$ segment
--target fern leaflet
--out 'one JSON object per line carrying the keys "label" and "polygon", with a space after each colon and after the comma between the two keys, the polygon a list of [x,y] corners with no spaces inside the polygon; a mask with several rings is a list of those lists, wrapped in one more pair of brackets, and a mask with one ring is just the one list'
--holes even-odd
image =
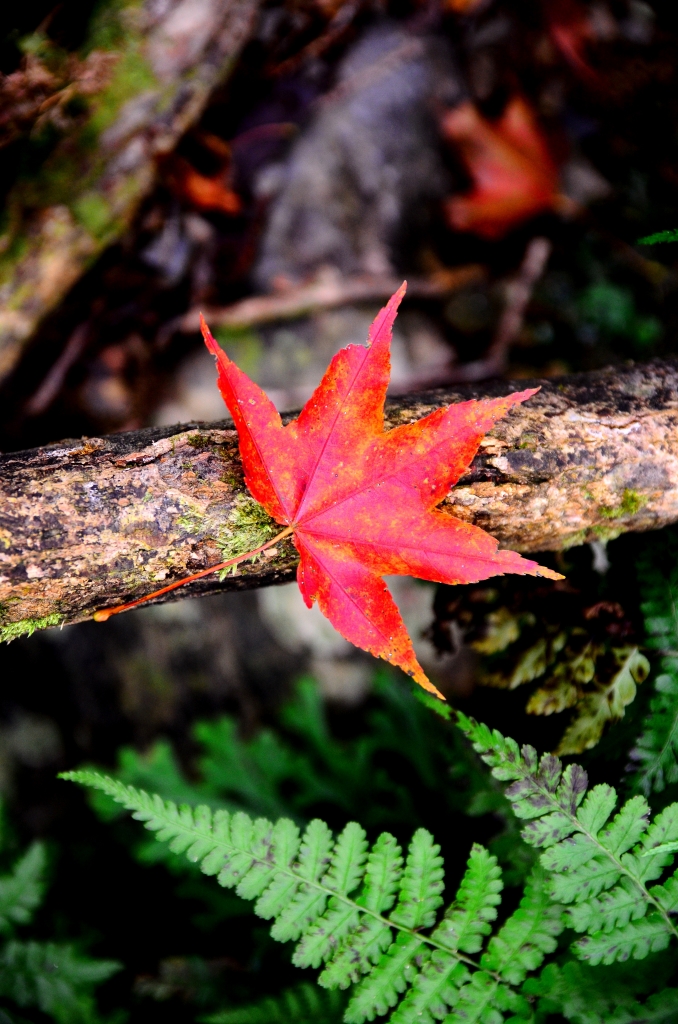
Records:
{"label": "fern leaflet", "polygon": [[33,912],[39,905],[42,899],[44,887],[43,878],[46,858],[43,844],[35,842],[13,867],[11,874],[0,877],[0,932],[9,932],[14,924],[25,924],[31,920]]}
{"label": "fern leaflet", "polygon": [[346,1000],[342,993],[335,991],[325,991],[312,984],[306,983],[286,990],[276,997],[269,997],[255,1004],[225,1010],[211,1016],[203,1018],[203,1024],[322,1024],[340,1024]]}
{"label": "fern leaflet", "polygon": [[[616,791],[604,784],[588,789],[587,773],[578,765],[569,765],[564,771],[558,758],[548,753],[540,759],[530,745],[519,749],[515,741],[458,713],[458,723],[497,778],[511,783],[505,793],[518,817],[529,820],[521,835],[531,845],[545,849],[540,858],[550,877],[549,890],[553,899],[568,906],[569,925],[584,935],[572,946],[577,956],[593,964],[644,957],[667,946],[672,937],[678,937],[678,929],[671,916],[678,908],[678,873],[666,878],[666,870],[672,862],[671,845],[678,840],[678,804],[669,805],[650,822],[650,810],[644,797],[635,795],[612,817],[617,800]],[[647,885],[664,875],[664,884]]]}
{"label": "fern leaflet", "polygon": [[474,844],[469,858],[467,870],[459,888],[455,901],[446,913],[443,921],[434,934],[443,940],[447,947],[469,953],[476,953],[483,947],[483,937],[491,933],[491,922],[497,919],[496,907],[501,901],[500,893],[503,887],[501,872],[494,858],[481,846]]}
{"label": "fern leaflet", "polygon": [[255,901],[255,913],[273,921],[271,935],[278,940],[297,942],[292,961],[299,966],[325,966],[318,981],[325,988],[345,988],[358,981],[343,1018],[349,1024],[358,1024],[394,1009],[392,1024],[404,1024],[444,1018],[447,1024],[503,1021],[505,1012],[529,1017],[529,1003],[514,989],[555,949],[563,910],[548,897],[545,872],[539,867],[528,881],[520,906],[491,939],[478,962],[468,954],[480,952],[497,912],[502,885],[497,860],[481,847],[474,847],[457,896],[443,919],[437,922],[443,887],[443,866],[439,847],[425,829],[415,831],[405,859],[394,837],[384,832],[369,849],[363,828],[350,822],[336,839],[324,823],[314,819],[303,832],[288,818],[275,823],[219,808],[180,806],[89,770],[61,776],[107,793],[162,840],[242,897]]}
{"label": "fern leaflet", "polygon": [[90,1024],[96,1017],[92,989],[120,969],[120,964],[110,961],[95,961],[77,954],[71,947],[49,942],[45,943],[32,941],[24,942],[12,940],[0,951],[0,996],[10,999],[21,1007],[36,1006],[62,1024]]}

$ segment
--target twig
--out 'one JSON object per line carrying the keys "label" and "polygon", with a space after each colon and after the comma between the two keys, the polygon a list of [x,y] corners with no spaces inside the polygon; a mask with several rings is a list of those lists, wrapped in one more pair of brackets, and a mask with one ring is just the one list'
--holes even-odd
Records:
{"label": "twig", "polygon": [[62,352],[50,369],[40,385],[36,391],[26,404],[25,413],[29,416],[37,416],[46,411],[55,399],[62,387],[68,372],[80,356],[87,344],[91,322],[86,321],[75,328]]}
{"label": "twig", "polygon": [[281,77],[294,73],[307,61],[321,56],[341,38],[347,32],[363,5],[363,0],[347,0],[338,9],[321,35],[302,48],[302,50],[273,67],[269,72],[272,76]]}
{"label": "twig", "polygon": [[280,541],[291,535],[294,529],[293,525],[288,527],[263,544],[251,550],[187,576],[153,592],[129,602],[112,607],[98,610],[92,616],[95,621],[105,622],[112,616],[134,608],[149,601],[152,601],[185,585],[227,568],[238,564],[270,549],[275,552],[274,546]]}
{"label": "twig", "polygon": [[475,382],[502,375],[508,367],[508,356],[510,348],[520,332],[523,324],[525,312],[531,298],[535,286],[544,271],[552,249],[551,241],[543,237],[535,237],[528,245],[518,273],[515,278],[506,284],[506,303],[492,342],[483,358],[454,368],[442,383]]}
{"label": "twig", "polygon": [[339,83],[332,89],[318,98],[313,105],[317,108],[329,106],[366,90],[397,69],[404,63],[415,60],[423,56],[425,51],[423,40],[416,38],[410,38],[372,62],[361,68],[349,77]]}
{"label": "twig", "polygon": [[[310,283],[290,286],[276,293],[248,298],[229,306],[203,309],[193,308],[182,316],[164,326],[158,338],[160,346],[175,332],[192,333],[199,330],[201,311],[211,327],[226,327],[242,329],[280,320],[293,319],[316,312],[358,302],[379,302],[389,297],[401,285],[401,279],[367,276],[343,278],[339,275],[323,273]],[[410,279],[408,286],[408,298],[438,298],[483,279],[486,273],[484,268],[476,263],[438,272],[429,279]]]}

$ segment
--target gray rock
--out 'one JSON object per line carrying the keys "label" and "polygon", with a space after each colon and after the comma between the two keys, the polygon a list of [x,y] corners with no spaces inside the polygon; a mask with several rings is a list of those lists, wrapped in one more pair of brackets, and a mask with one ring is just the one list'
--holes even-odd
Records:
{"label": "gray rock", "polygon": [[453,103],[461,96],[461,83],[445,41],[413,35],[394,23],[384,22],[368,30],[343,59],[334,89],[318,101],[316,111],[294,146],[282,174],[278,194],[272,202],[255,272],[256,286],[267,291],[278,276],[297,281],[315,274],[322,266],[332,266],[343,274],[388,273],[394,261],[398,242],[424,226],[433,203],[445,194],[449,186],[442,159],[434,118],[436,100]]}

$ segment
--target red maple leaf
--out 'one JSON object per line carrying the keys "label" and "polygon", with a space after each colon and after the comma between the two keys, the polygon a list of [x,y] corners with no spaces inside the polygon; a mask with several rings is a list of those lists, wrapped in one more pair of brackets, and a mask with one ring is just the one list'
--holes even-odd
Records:
{"label": "red maple leaf", "polygon": [[470,401],[442,408],[417,421],[385,432],[383,418],[385,397],[390,374],[391,328],[406,287],[404,283],[373,322],[366,347],[351,344],[335,355],[320,384],[296,420],[284,426],[276,408],[263,391],[227,357],[202,321],[204,341],[217,360],[219,387],[237,428],[247,488],[277,522],[288,526],[300,556],[298,583],[307,606],[315,602],[338,631],[352,643],[398,666],[431,692],[438,693],[420,667],[403,621],[382,577],[391,573],[451,584],[475,582],[500,573],[562,577],[512,551],[498,550],[498,542],[487,533],[435,508],[470,464],[484,435],[512,406],[533,396],[535,388],[494,400]]}
{"label": "red maple leaf", "polygon": [[490,122],[483,117],[473,103],[467,101],[452,109],[444,116],[441,126],[444,136],[455,145],[473,181],[473,188],[468,194],[451,198],[444,204],[449,225],[458,230],[470,231],[489,239],[499,238],[514,226],[543,211],[560,208],[561,202],[558,189],[558,173],[533,112],[524,99],[520,96],[512,98],[498,121]]}

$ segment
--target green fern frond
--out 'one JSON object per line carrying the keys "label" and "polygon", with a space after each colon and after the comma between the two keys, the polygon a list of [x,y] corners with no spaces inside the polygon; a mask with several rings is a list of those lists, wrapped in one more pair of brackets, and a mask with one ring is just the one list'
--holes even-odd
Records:
{"label": "green fern frond", "polygon": [[498,779],[511,783],[505,793],[518,817],[529,820],[521,835],[531,845],[545,849],[540,858],[550,877],[550,896],[568,907],[567,916],[572,927],[585,935],[572,946],[577,956],[593,964],[645,957],[651,952],[665,948],[678,931],[670,915],[678,904],[678,881],[675,875],[652,887],[646,884],[664,875],[673,858],[666,846],[678,840],[678,804],[669,805],[650,823],[650,810],[644,797],[634,796],[612,817],[618,795],[607,784],[588,789],[588,777],[582,768],[574,764],[563,770],[560,760],[551,754],[539,758],[531,746],[521,748],[511,739],[458,713],[459,726]]}
{"label": "green fern frond", "polygon": [[630,1020],[630,1024],[641,1019],[644,1024],[670,1024],[678,1018],[678,988],[671,988],[652,995],[643,1006],[633,1008],[633,1016]]}
{"label": "green fern frond", "polygon": [[86,769],[61,776],[105,792],[171,847],[245,899],[255,900],[255,913],[273,921],[271,935],[280,941],[297,941],[292,961],[299,966],[326,965],[318,980],[322,987],[345,987],[359,980],[344,1014],[347,1024],[358,1024],[394,1009],[393,1024],[410,1024],[445,1017],[446,1024],[472,1020],[502,1022],[504,1012],[527,1013],[527,1002],[513,989],[555,949],[555,939],[562,927],[561,910],[547,897],[541,868],[530,879],[519,907],[491,940],[478,963],[465,950],[480,952],[499,903],[502,881],[496,859],[480,847],[473,848],[465,876],[451,908],[441,922],[437,922],[443,887],[443,865],[439,848],[425,829],[416,830],[404,860],[395,838],[384,832],[369,850],[363,828],[350,822],[336,839],[321,820],[312,821],[302,834],[294,822],[283,818],[274,823],[218,808],[180,806]]}
{"label": "green fern frond", "polygon": [[203,1024],[340,1024],[346,1001],[345,995],[337,991],[327,991],[309,983],[306,983],[284,991],[276,997],[269,997],[255,1004],[226,1010],[202,1019]]}
{"label": "green fern frond", "polygon": [[27,924],[31,919],[34,911],[40,904],[44,890],[44,874],[46,859],[44,846],[37,841],[26,852],[13,867],[11,874],[0,877],[0,932],[9,932],[14,924]]}
{"label": "green fern frond", "polygon": [[661,671],[655,681],[655,690],[642,731],[630,756],[635,770],[633,786],[648,795],[653,791],[660,792],[668,785],[678,782],[678,536],[674,530],[664,530],[661,535],[661,542],[657,539],[650,543],[644,555],[638,562],[638,577],[643,601],[641,608],[644,618],[647,646],[663,653],[660,665]]}
{"label": "green fern frond", "polygon": [[0,996],[11,1000],[21,1007],[37,1007],[60,1024],[89,1024],[97,1018],[92,993],[94,988],[120,969],[122,965],[112,961],[95,961],[76,953],[71,947],[52,943],[13,941],[7,943],[0,952]]}
{"label": "green fern frond", "polygon": [[636,244],[651,245],[662,243],[678,241],[678,229],[666,229],[638,239]]}
{"label": "green fern frond", "polygon": [[294,775],[295,758],[290,750],[276,733],[269,729],[263,729],[247,742],[240,737],[237,721],[233,718],[224,716],[216,720],[196,723],[193,734],[205,752],[199,760],[200,772],[205,781],[204,791],[213,795],[222,794],[235,803],[266,815],[281,816],[288,810],[280,792],[282,784]]}
{"label": "green fern frond", "polygon": [[382,921],[382,917],[394,904],[403,866],[402,852],[394,837],[384,832],[376,841],[367,858],[363,888],[356,902],[367,910],[376,913],[374,918],[363,917],[353,930],[350,943],[344,942],[320,976],[319,983],[328,988],[346,988],[368,972],[391,943],[392,933],[387,924]]}
{"label": "green fern frond", "polygon": [[523,897],[518,908],[489,943],[487,951],[482,958],[481,965],[488,971],[495,972],[507,983],[516,986],[522,983],[528,973],[534,971],[542,962],[546,954],[552,953],[557,945],[556,939],[562,930],[562,908],[553,902],[550,896],[545,872],[537,867],[527,882]]}
{"label": "green fern frond", "polygon": [[[440,806],[442,813],[500,814],[506,828],[500,840],[506,853],[523,849],[508,803],[461,736],[424,708],[406,683],[380,670],[374,677],[374,703],[359,734],[349,739],[334,736],[318,684],[308,677],[297,681],[291,698],[280,708],[281,731],[263,728],[247,739],[241,737],[236,719],[227,715],[196,723],[193,734],[200,752],[189,777],[169,742],[160,738],[144,753],[128,746],[118,751],[118,765],[112,774],[123,782],[181,804],[205,804],[275,820],[286,816],[302,824],[314,816],[317,806],[336,807],[345,820],[358,819],[368,830],[381,831],[385,822],[413,831],[421,822],[421,809],[406,778],[419,790],[425,789]],[[145,864],[164,861],[175,875],[192,870],[189,863],[143,833],[133,845],[134,856]],[[107,795],[93,791],[89,799],[97,814],[108,822],[123,812]],[[510,881],[521,883],[531,864],[523,864],[518,853]],[[453,785],[440,785],[445,778],[452,778]],[[373,799],[364,801],[367,790]]]}
{"label": "green fern frond", "polygon": [[[456,970],[460,976],[463,969],[465,977],[450,1001],[453,1007],[452,1011],[445,1019],[446,1024],[484,1024],[488,1021],[503,1020],[503,1013],[511,1013],[511,1020],[529,1019],[531,1015],[529,1003],[515,988],[523,982],[527,974],[541,965],[545,956],[556,948],[556,940],[562,929],[562,909],[550,900],[545,885],[545,873],[537,868],[528,881],[520,905],[490,942],[480,961],[481,970],[471,974],[460,965]],[[421,1020],[421,1015],[402,1017],[402,1024],[413,1024]],[[391,1021],[401,1021],[401,1017],[394,1015]]]}
{"label": "green fern frond", "polygon": [[[529,1017],[529,1004],[514,988],[522,983],[528,973],[540,966],[545,956],[556,948],[556,940],[562,929],[562,909],[551,902],[545,887],[545,873],[538,868],[529,879],[519,907],[490,941],[480,961],[480,970],[470,973],[466,965],[438,951],[433,952],[404,1000],[390,1019],[392,1024],[419,1024],[426,1011],[435,1019],[444,1018],[447,1024],[459,1024],[470,1021],[501,1020],[503,1012]],[[479,885],[477,902],[493,909],[497,899],[498,868],[495,859],[481,848],[475,847],[455,901],[459,908],[475,882]],[[479,873],[478,867],[491,869]]]}

